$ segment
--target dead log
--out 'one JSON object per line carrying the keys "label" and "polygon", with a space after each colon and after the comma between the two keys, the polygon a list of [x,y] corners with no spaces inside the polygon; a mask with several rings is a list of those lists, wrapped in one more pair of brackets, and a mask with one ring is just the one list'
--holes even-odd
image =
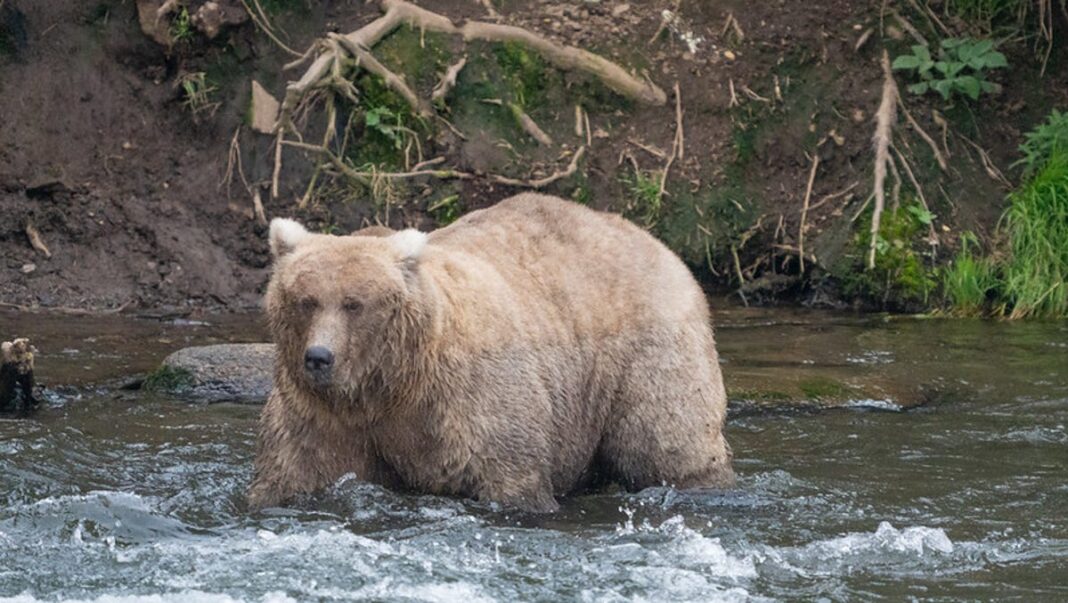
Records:
{"label": "dead log", "polygon": [[34,349],[28,339],[22,338],[0,344],[0,411],[16,409],[20,407],[24,410],[32,409],[38,405],[34,390]]}

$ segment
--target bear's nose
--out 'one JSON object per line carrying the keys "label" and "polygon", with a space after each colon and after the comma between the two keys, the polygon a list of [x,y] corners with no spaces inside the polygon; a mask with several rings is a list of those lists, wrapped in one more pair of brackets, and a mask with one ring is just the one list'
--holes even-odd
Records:
{"label": "bear's nose", "polygon": [[322,346],[312,346],[306,350],[305,357],[305,368],[309,371],[315,373],[321,373],[330,368],[334,360],[334,355],[330,350]]}

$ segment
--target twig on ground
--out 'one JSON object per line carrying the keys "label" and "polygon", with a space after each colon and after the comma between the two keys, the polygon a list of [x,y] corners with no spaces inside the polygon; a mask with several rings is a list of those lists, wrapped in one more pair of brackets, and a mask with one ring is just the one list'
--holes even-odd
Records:
{"label": "twig on ground", "polygon": [[859,181],[857,181],[840,191],[826,195],[820,199],[817,203],[813,204],[808,208],[810,212],[814,211],[829,202],[847,195],[859,185]]}
{"label": "twig on ground", "polygon": [[987,151],[968,137],[960,133],[956,133],[960,138],[975,149],[979,155],[984,169],[990,177],[1004,186],[1011,189],[1013,186],[992,161]]}
{"label": "twig on ground", "polygon": [[569,177],[577,171],[578,164],[586,152],[586,147],[584,146],[578,149],[573,156],[567,168],[544,178],[533,180],[519,180],[497,175],[490,176],[491,179],[499,183],[514,186],[528,188],[542,188],[551,184],[561,179]]}
{"label": "twig on ground", "polygon": [[628,138],[627,142],[662,160],[667,159],[667,153],[656,147],[644,144],[632,138]]}

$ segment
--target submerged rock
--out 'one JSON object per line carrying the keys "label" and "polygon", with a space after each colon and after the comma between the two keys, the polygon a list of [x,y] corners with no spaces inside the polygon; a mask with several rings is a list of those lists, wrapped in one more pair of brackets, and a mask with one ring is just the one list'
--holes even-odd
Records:
{"label": "submerged rock", "polygon": [[265,402],[271,390],[275,345],[266,343],[248,344],[222,344],[185,348],[173,353],[166,358],[159,369],[145,380],[144,389],[165,392],[207,403],[224,402],[236,402],[258,404]]}

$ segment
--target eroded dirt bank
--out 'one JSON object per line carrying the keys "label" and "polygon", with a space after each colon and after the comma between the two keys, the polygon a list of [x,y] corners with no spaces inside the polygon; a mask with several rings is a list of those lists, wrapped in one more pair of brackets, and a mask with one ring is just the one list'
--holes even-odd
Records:
{"label": "eroded dirt bank", "polygon": [[[559,72],[522,48],[459,44],[454,40],[401,27],[373,51],[427,99],[440,73],[463,52],[471,58],[453,93],[436,111],[454,127],[411,119],[393,94],[368,79],[358,81],[356,148],[345,157],[353,166],[400,171],[414,162],[409,138],[398,150],[388,128],[373,128],[366,114],[377,111],[412,131],[424,159],[443,157],[439,166],[475,175],[468,179],[415,178],[353,187],[324,175],[312,188],[313,155],[287,147],[277,198],[268,191],[274,165],[274,138],[248,128],[252,79],[277,98],[304,67],[282,72],[290,57],[250,21],[225,29],[215,39],[169,15],[166,30],[179,39],[167,47],[145,36],[133,1],[63,2],[4,1],[0,12],[0,302],[93,309],[255,307],[267,277],[268,252],[249,191],[260,191],[266,216],[297,215],[323,231],[343,232],[374,222],[432,228],[521,189],[490,178],[537,179],[565,166],[578,149],[587,148],[575,174],[545,187],[545,191],[625,214],[645,225],[683,255],[710,287],[728,292],[742,288],[749,302],[851,303],[864,298],[851,278],[858,261],[857,232],[864,228],[863,205],[872,190],[872,134],[883,82],[879,61],[884,47],[896,54],[913,42],[906,26],[876,2],[687,2],[657,37],[668,2],[495,2],[501,22],[521,26],[557,41],[600,53],[669,93],[663,107],[628,101],[586,77]],[[897,143],[930,207],[934,222],[914,237],[923,264],[935,265],[954,253],[965,230],[990,238],[1016,174],[1011,166],[1023,133],[1068,100],[1065,44],[1055,43],[1043,77],[1031,42],[1004,45],[1012,68],[992,76],[1004,90],[975,102],[903,95],[904,102],[950,163],[943,172],[927,144],[901,119]],[[382,16],[377,2],[263,2],[265,14],[286,45],[302,51],[326,31],[349,32]],[[535,143],[491,98],[519,104],[553,141],[548,146]],[[451,0],[425,5],[455,21],[490,18],[482,2]],[[675,83],[679,85],[685,150],[672,164],[663,196],[656,189],[676,135]],[[193,108],[182,82],[203,73],[206,105]],[[247,189],[237,175],[225,181],[236,139]],[[932,23],[892,2],[921,36]],[[807,267],[800,271],[801,213],[811,175],[803,245]],[[903,206],[913,203],[918,191],[901,168]],[[864,303],[908,306],[916,300],[889,295]],[[575,133],[575,104],[584,108],[590,129]],[[308,117],[308,133],[321,137],[321,109]],[[46,250],[32,246],[27,230],[37,232]],[[193,15],[203,1],[182,4]]]}

